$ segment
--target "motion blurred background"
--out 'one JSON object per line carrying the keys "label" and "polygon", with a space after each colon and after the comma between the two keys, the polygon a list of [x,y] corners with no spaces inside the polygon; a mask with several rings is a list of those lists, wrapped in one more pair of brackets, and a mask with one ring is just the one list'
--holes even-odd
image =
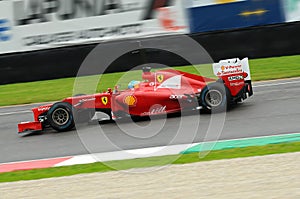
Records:
{"label": "motion blurred background", "polygon": [[[236,57],[243,57],[256,58],[300,54],[300,40],[298,39],[300,30],[300,0],[0,0],[0,84],[6,84],[76,76],[78,70],[85,57],[97,45],[112,42],[122,42],[126,40],[137,42],[143,38],[163,39],[178,34],[185,34],[190,36],[205,48],[215,61],[225,58]],[[135,66],[147,62],[153,62],[165,64],[171,66],[188,65],[185,60],[171,53],[154,49],[145,49],[142,54],[137,48],[137,51],[130,52],[113,62],[106,72],[126,71]]]}

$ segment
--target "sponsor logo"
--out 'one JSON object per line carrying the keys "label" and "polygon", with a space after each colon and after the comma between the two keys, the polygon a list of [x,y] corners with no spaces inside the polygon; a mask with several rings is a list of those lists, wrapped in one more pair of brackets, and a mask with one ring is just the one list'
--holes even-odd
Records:
{"label": "sponsor logo", "polygon": [[38,110],[40,112],[44,111],[48,111],[51,107],[49,106],[47,107],[39,107]]}
{"label": "sponsor logo", "polygon": [[131,95],[127,96],[124,98],[124,103],[128,105],[129,106],[135,106],[137,102],[137,100],[135,96]]}
{"label": "sponsor logo", "polygon": [[163,82],[164,78],[164,75],[160,74],[158,75],[157,76],[157,80],[159,83]]}
{"label": "sponsor logo", "polygon": [[25,0],[21,1],[14,1],[13,4],[15,24],[18,26],[39,23],[42,23],[59,20],[61,21],[87,17],[103,16],[121,13],[126,13],[136,11],[143,11],[139,20],[150,20],[155,18],[157,9],[164,7],[168,7],[174,4],[174,0],[148,0],[146,1],[134,0],[129,1],[119,0],[55,0]]}
{"label": "sponsor logo", "polygon": [[104,105],[107,105],[108,103],[108,97],[101,97],[101,100]]}
{"label": "sponsor logo", "polygon": [[241,75],[237,75],[239,76],[232,76],[228,77],[228,80],[231,81],[242,80],[245,78]]}
{"label": "sponsor logo", "polygon": [[[110,25],[95,25],[96,22],[90,25],[74,30],[62,30],[60,26],[55,25],[56,29],[50,33],[42,31],[37,31],[36,34],[26,35],[22,38],[22,44],[27,47],[32,47],[41,45],[58,44],[67,45],[67,43],[77,40],[82,43],[86,40],[113,39],[116,37],[131,37],[138,34],[145,34],[153,29],[146,28],[154,25],[149,21],[157,20],[159,24],[154,26],[160,25],[164,28],[160,31],[175,31],[186,27],[176,26],[177,20],[176,14],[181,12],[176,9],[177,4],[182,3],[178,0],[93,0],[12,0],[13,14],[13,26],[24,27],[34,24],[57,23],[64,21],[65,22],[79,19],[84,20],[88,20],[93,17],[96,21],[101,21],[105,24],[112,24]],[[113,21],[117,21],[121,23],[109,23],[113,14]],[[175,12],[169,17],[169,12]],[[126,18],[130,17],[130,23]],[[48,48],[47,46],[42,48]]]}
{"label": "sponsor logo", "polygon": [[183,95],[170,95],[170,97],[168,98],[173,99],[181,99],[185,96]]}
{"label": "sponsor logo", "polygon": [[234,65],[230,66],[222,66],[221,69],[224,70],[238,69],[241,69],[242,67],[242,65]]}
{"label": "sponsor logo", "polygon": [[86,102],[91,101],[95,101],[95,98],[88,98],[86,99],[81,99],[80,102]]}
{"label": "sponsor logo", "polygon": [[71,31],[62,32],[50,34],[35,35],[26,37],[23,38],[24,44],[27,46],[43,45],[53,43],[57,43],[73,41],[79,39],[92,39],[110,37],[117,36],[121,36],[133,34],[138,34],[142,32],[142,24],[140,23],[134,23],[136,24],[131,24],[118,26],[108,27],[98,28],[94,28],[85,30]]}
{"label": "sponsor logo", "polygon": [[243,72],[242,65],[225,66],[223,65],[220,67],[221,71],[218,71],[217,75],[219,76],[220,75],[225,75],[237,73]]}
{"label": "sponsor logo", "polygon": [[143,112],[142,115],[151,115],[164,113],[166,110],[166,106],[157,105],[153,105],[155,106],[151,107],[149,112]]}
{"label": "sponsor logo", "polygon": [[9,32],[11,29],[11,28],[9,24],[9,20],[5,19],[0,19],[0,42],[3,41],[7,41],[11,39],[11,34],[10,36]]}
{"label": "sponsor logo", "polygon": [[152,114],[157,114],[165,112],[166,108],[166,106],[162,106],[160,107],[151,109],[149,113]]}

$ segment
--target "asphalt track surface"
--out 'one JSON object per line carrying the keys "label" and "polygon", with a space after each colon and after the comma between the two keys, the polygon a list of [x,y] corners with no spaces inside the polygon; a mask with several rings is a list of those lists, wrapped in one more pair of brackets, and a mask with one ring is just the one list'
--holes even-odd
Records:
{"label": "asphalt track surface", "polygon": [[171,117],[166,119],[162,118],[149,121],[141,121],[134,123],[123,121],[116,123],[99,124],[97,123],[87,125],[83,125],[76,130],[62,133],[58,133],[52,130],[47,131],[41,134],[24,137],[17,136],[17,123],[24,121],[29,121],[33,119],[31,109],[34,105],[17,106],[0,108],[0,163],[67,156],[113,151],[125,149],[131,149],[189,143],[197,142],[263,136],[279,134],[296,133],[300,132],[300,78],[254,83],[254,96],[248,99],[243,103],[227,112],[226,115],[220,114],[216,114],[213,116],[206,114],[189,113],[182,117]]}

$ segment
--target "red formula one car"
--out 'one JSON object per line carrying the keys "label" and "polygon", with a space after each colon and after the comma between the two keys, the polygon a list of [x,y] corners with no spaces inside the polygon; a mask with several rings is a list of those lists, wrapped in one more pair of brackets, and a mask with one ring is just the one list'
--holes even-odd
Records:
{"label": "red formula one car", "polygon": [[127,89],[123,91],[108,89],[107,92],[88,95],[81,95],[67,98],[61,101],[56,103],[33,108],[34,122],[23,122],[17,125],[19,134],[28,134],[33,132],[42,131],[46,128],[50,127],[58,131],[66,131],[70,130],[74,127],[76,122],[87,122],[92,119],[96,111],[104,112],[113,120],[129,116],[136,116],[140,117],[147,116],[174,113],[188,110],[205,109],[214,112],[219,112],[224,111],[233,103],[240,102],[253,94],[248,59],[244,58],[243,60],[235,59],[222,60],[218,63],[213,64],[214,73],[218,78],[217,80],[175,70],[159,70],[155,72],[150,72],[151,68],[147,67],[143,68],[143,72],[142,77],[144,81],[131,81]]}

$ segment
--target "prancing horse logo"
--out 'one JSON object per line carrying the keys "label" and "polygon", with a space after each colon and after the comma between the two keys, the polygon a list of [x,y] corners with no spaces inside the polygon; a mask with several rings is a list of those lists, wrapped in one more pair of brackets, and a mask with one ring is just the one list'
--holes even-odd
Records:
{"label": "prancing horse logo", "polygon": [[157,80],[160,84],[164,79],[164,76],[161,74],[159,75],[157,75]]}
{"label": "prancing horse logo", "polygon": [[104,105],[107,105],[108,101],[108,97],[102,97],[101,100]]}

